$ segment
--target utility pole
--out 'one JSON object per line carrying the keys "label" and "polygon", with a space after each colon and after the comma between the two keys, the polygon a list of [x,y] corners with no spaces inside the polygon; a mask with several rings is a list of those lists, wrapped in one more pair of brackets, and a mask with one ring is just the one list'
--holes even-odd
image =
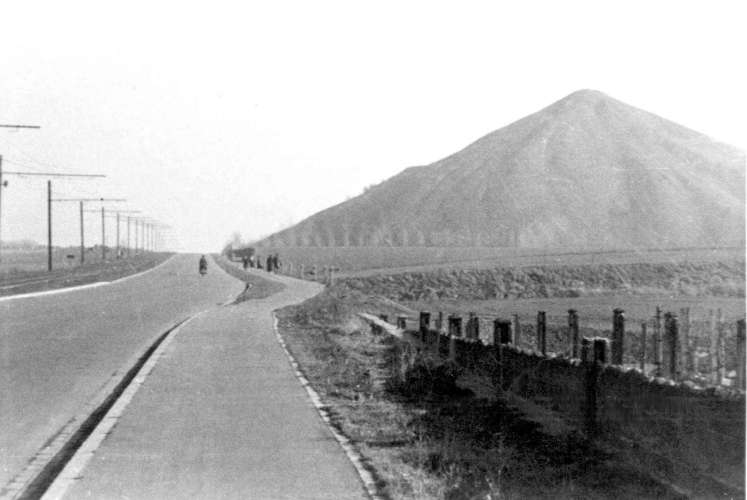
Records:
{"label": "utility pole", "polygon": [[156,251],[160,250],[162,243],[162,236],[160,230],[170,228],[170,226],[164,224],[156,220],[155,221],[151,220],[153,221],[149,221],[150,233],[150,243],[149,247],[151,251]]}
{"label": "utility pole", "polygon": [[84,232],[84,216],[83,201],[79,199],[80,223],[80,264],[83,265],[85,257]]}
{"label": "utility pole", "polygon": [[129,259],[130,255],[130,227],[131,217],[127,215],[127,256]]}
{"label": "utility pole", "polygon": [[101,219],[102,241],[102,262],[106,260],[106,250],[105,227],[105,209],[103,205],[101,208]]}
{"label": "utility pole", "polygon": [[[33,176],[70,178],[98,178],[105,177],[105,175],[95,174],[66,174],[60,173],[38,172],[6,171],[4,172],[0,172],[0,191],[3,186],[7,186],[7,181],[2,181],[2,175]],[[48,202],[48,252],[48,270],[52,271],[51,256],[51,202],[56,200],[51,200],[51,180],[47,180]]]}
{"label": "utility pole", "polygon": [[[140,213],[136,210],[118,210],[112,209],[106,210],[104,206],[102,206],[100,211],[102,224],[102,248],[105,249],[105,217],[114,217],[116,220],[116,234],[117,242],[116,244],[117,258],[119,258],[120,244],[120,224],[121,214],[128,213]],[[127,201],[123,199],[109,199],[108,201]],[[129,221],[130,217],[128,215],[128,247],[129,245]],[[102,259],[105,259],[105,250],[102,250]],[[89,210],[90,213],[100,213],[96,210]]]}
{"label": "utility pole", "polygon": [[[3,176],[2,169],[2,161],[3,163],[2,155],[0,155],[0,231],[2,226],[1,222],[2,218],[2,194],[3,188],[7,187],[7,181],[3,181],[2,176]],[[0,232],[0,263],[2,259],[2,238]]]}
{"label": "utility pole", "polygon": [[[104,198],[52,198],[51,202],[79,202],[80,236],[80,264],[84,264],[85,254],[84,231],[84,212],[90,212],[84,209],[84,203],[89,202],[123,202],[127,199]],[[51,226],[51,208],[49,216]]]}
{"label": "utility pole", "polygon": [[48,235],[48,271],[52,271],[52,205],[52,185],[51,180],[47,180],[47,201]]}
{"label": "utility pole", "polygon": [[120,258],[120,214],[118,211],[116,214],[116,254],[115,258],[118,259]]}
{"label": "utility pole", "polygon": [[[8,183],[3,180],[3,172],[2,167],[3,159],[1,154],[0,156],[0,231],[2,224],[2,191],[4,187],[7,187]],[[10,124],[0,124],[0,128],[5,128],[18,130],[19,129],[40,129],[40,126],[32,125]],[[2,243],[1,232],[0,235],[0,263],[2,260]]]}

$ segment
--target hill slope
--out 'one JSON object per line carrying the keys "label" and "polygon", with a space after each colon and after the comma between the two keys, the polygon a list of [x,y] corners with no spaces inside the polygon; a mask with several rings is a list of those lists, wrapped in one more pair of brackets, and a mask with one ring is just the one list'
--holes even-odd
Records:
{"label": "hill slope", "polygon": [[409,168],[355,198],[318,213],[260,243],[273,246],[451,246],[647,248],[732,244],[744,241],[745,179],[745,153],[674,123],[591,90],[582,89],[540,111],[489,134],[455,154],[427,166]]}

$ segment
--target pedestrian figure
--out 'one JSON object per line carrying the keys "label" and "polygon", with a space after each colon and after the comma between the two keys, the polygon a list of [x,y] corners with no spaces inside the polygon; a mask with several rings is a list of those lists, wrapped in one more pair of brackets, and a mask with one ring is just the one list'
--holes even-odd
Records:
{"label": "pedestrian figure", "polygon": [[272,255],[268,255],[268,256],[266,259],[266,271],[269,272],[273,272],[273,268],[272,266],[273,264]]}
{"label": "pedestrian figure", "polygon": [[277,252],[276,254],[272,255],[272,263],[273,271],[276,272],[277,272],[279,268],[278,256]]}
{"label": "pedestrian figure", "polygon": [[243,269],[246,271],[249,265],[249,261],[248,257],[244,256],[243,258],[242,256],[242,261]]}
{"label": "pedestrian figure", "polygon": [[261,258],[261,257],[258,256],[257,258],[256,267],[259,269],[263,269]]}

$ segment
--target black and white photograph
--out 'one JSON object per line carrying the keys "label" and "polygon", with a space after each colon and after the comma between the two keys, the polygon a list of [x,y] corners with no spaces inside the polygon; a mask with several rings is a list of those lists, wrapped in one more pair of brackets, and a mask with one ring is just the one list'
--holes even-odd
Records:
{"label": "black and white photograph", "polygon": [[739,1],[437,0],[126,1],[0,1],[0,500],[496,500],[745,499],[745,317],[747,93],[747,5]]}

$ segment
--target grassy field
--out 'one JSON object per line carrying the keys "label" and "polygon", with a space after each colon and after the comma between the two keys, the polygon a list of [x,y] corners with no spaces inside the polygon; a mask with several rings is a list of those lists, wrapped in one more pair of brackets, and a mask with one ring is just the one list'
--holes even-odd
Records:
{"label": "grassy field", "polygon": [[[135,255],[129,258],[115,259],[103,261],[99,258],[81,266],[59,265],[50,272],[46,270],[46,253],[31,252],[27,255],[16,254],[3,261],[5,266],[4,271],[0,276],[0,296],[6,296],[82,285],[100,281],[111,281],[152,268],[164,261],[173,254],[165,252],[152,252]],[[42,265],[38,264],[41,255]]]}
{"label": "grassy field", "polygon": [[290,263],[297,272],[301,263],[308,272],[315,264],[318,268],[331,267],[339,270],[341,276],[362,276],[386,273],[399,273],[409,271],[424,271],[434,267],[440,268],[509,267],[563,265],[589,265],[606,264],[704,262],[744,260],[745,248],[656,249],[608,250],[593,251],[570,248],[544,249],[527,249],[484,247],[292,247],[282,248],[261,248],[256,250],[261,257],[277,252],[287,267]]}
{"label": "grassy field", "polygon": [[[0,264],[0,279],[20,273],[43,271],[47,271],[47,248],[41,248],[23,250],[7,249],[3,249]],[[53,269],[70,269],[79,265],[80,257],[80,247],[68,247],[62,248],[54,247],[52,254]],[[102,262],[102,255],[100,247],[86,249],[85,256],[85,264],[91,264]],[[107,248],[107,259],[114,257],[115,249]]]}

